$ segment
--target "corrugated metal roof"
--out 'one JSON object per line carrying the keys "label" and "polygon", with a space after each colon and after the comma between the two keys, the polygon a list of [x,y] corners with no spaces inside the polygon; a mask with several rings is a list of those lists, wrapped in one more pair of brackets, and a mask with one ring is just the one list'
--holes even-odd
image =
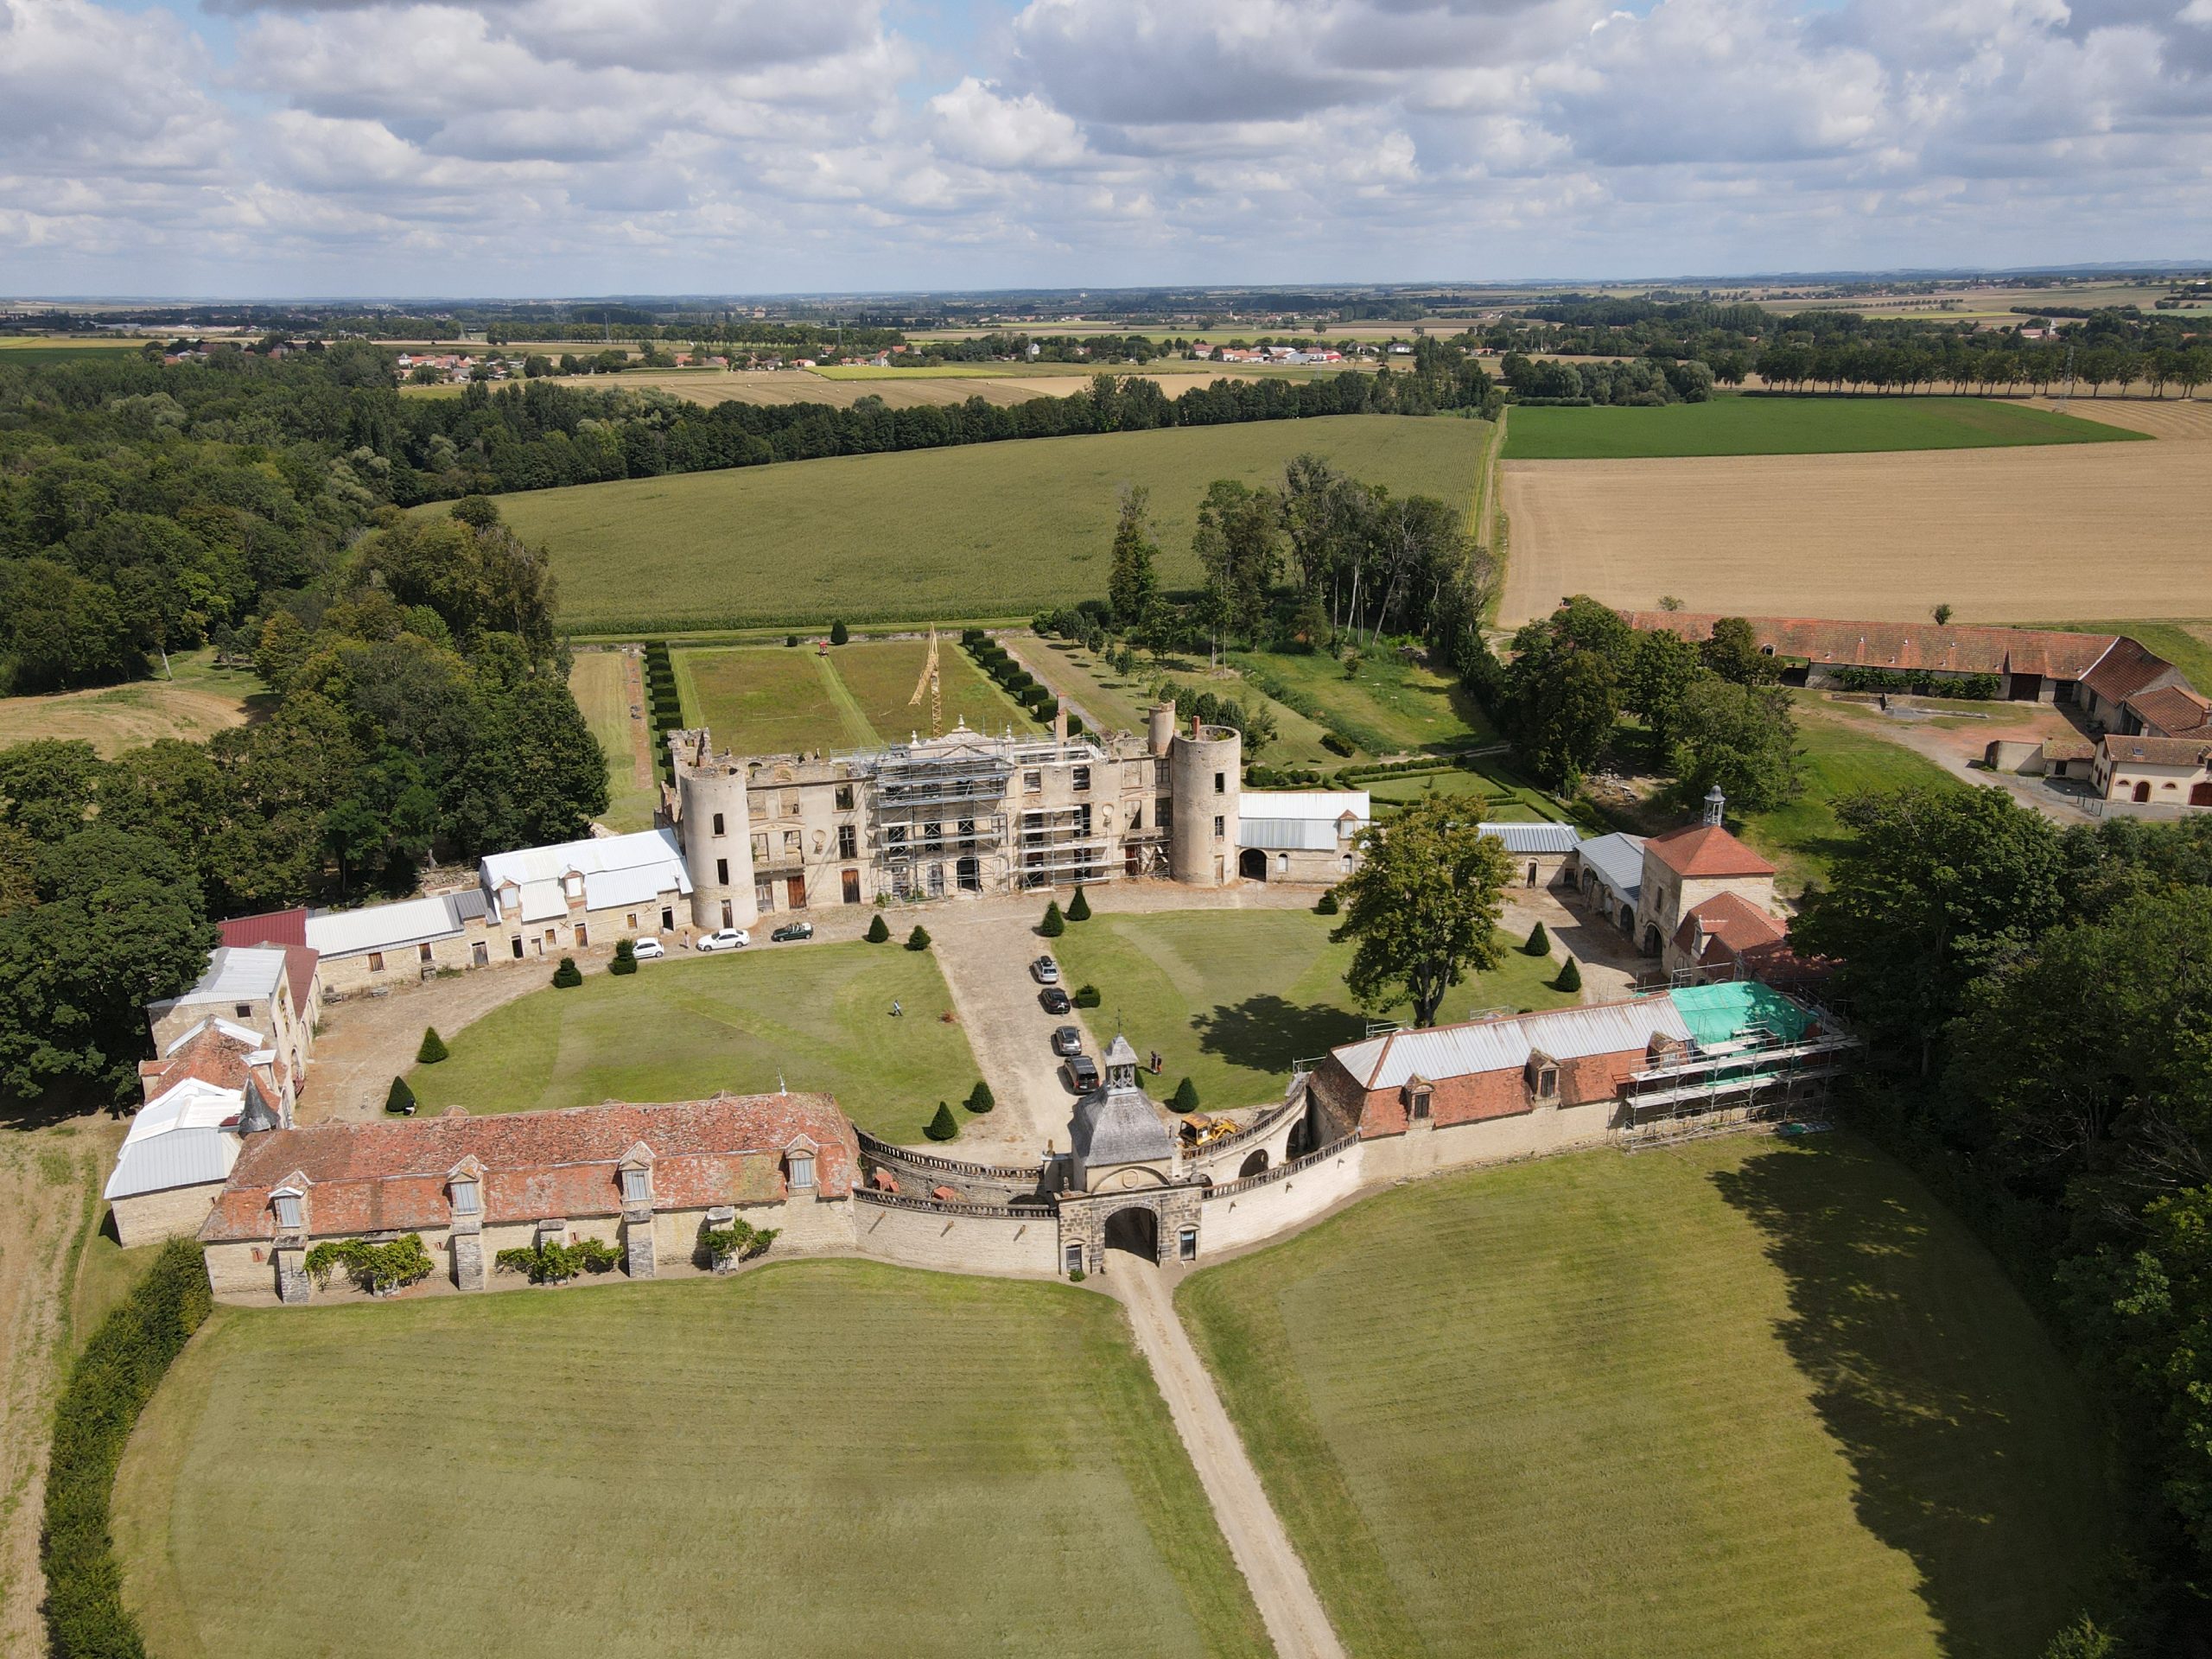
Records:
{"label": "corrugated metal roof", "polygon": [[558,880],[544,880],[522,883],[519,891],[520,919],[527,923],[558,918],[565,915],[568,906],[562,884]]}
{"label": "corrugated metal roof", "polygon": [[342,957],[429,941],[459,933],[461,925],[448,895],[438,895],[343,911],[311,914],[307,924],[309,944],[325,957]]}
{"label": "corrugated metal roof", "polygon": [[1415,1074],[1432,1080],[1522,1067],[1532,1052],[1540,1051],[1557,1060],[1642,1050],[1655,1033],[1686,1041],[1693,1035],[1681,1014],[1666,996],[1605,1004],[1496,1020],[1395,1033],[1332,1051],[1335,1057],[1368,1090],[1397,1088]]}
{"label": "corrugated metal roof", "polygon": [[1643,838],[1618,832],[1581,842],[1577,850],[1584,865],[1594,870],[1616,893],[1625,898],[1633,897],[1639,890],[1644,845]]}
{"label": "corrugated metal roof", "polygon": [[103,1193],[110,1200],[177,1187],[226,1180],[239,1154],[239,1136],[219,1127],[238,1116],[243,1106],[243,1094],[194,1079],[181,1084],[137,1114]]}
{"label": "corrugated metal roof", "polygon": [[609,837],[588,838],[565,843],[489,855],[480,862],[483,887],[492,893],[507,880],[524,885],[535,880],[556,880],[570,873],[589,875],[665,861],[681,869],[683,857],[674,830],[665,828]]}
{"label": "corrugated metal roof", "polygon": [[1333,851],[1341,844],[1337,823],[1319,818],[1239,818],[1237,842],[1240,848],[1274,850]]}
{"label": "corrugated metal roof", "polygon": [[592,874],[585,878],[585,902],[588,910],[602,910],[649,902],[673,887],[667,867],[657,864],[629,869]]}
{"label": "corrugated metal roof", "polygon": [[1541,855],[1561,854],[1573,850],[1583,842],[1579,831],[1572,824],[1545,823],[1486,823],[1478,826],[1479,834],[1502,841],[1508,851],[1517,855]]}
{"label": "corrugated metal roof", "polygon": [[1369,791],[1258,791],[1246,790],[1240,796],[1239,812],[1266,819],[1323,818],[1333,823],[1347,813],[1364,822],[1371,818],[1371,798]]}
{"label": "corrugated metal roof", "polygon": [[211,955],[207,969],[193,988],[175,1001],[178,1005],[206,1001],[234,1001],[273,996],[285,970],[285,957],[282,948],[219,946]]}

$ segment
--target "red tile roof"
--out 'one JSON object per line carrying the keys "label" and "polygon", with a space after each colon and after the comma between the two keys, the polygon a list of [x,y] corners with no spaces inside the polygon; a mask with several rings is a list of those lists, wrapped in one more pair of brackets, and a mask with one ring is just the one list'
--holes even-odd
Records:
{"label": "red tile roof", "polygon": [[[1903,670],[2030,674],[2082,681],[2114,645],[2119,636],[1974,626],[1752,617],[1748,620],[1759,644],[1775,653],[1818,663]],[[1706,640],[1723,613],[1644,611],[1624,613],[1632,628],[1672,632],[1694,641]]]}
{"label": "red tile roof", "polygon": [[1700,931],[1707,936],[1708,942],[1700,959],[1726,962],[1737,952],[1779,941],[1787,936],[1786,925],[1735,893],[1727,892],[1714,895],[1693,907],[1685,916],[1677,931],[1675,942],[1687,950]]}
{"label": "red tile roof", "polygon": [[2177,736],[2200,732],[2212,721],[2212,715],[2205,699],[2183,685],[2169,684],[2129,696],[2128,704],[2147,725],[2158,728],[2160,734]]}
{"label": "red tile roof", "polygon": [[2083,677],[2083,683],[2107,701],[2116,704],[2155,687],[2171,684],[2182,677],[2173,664],[2130,638],[2115,639],[2112,650]]}
{"label": "red tile roof", "polygon": [[2112,766],[2124,766],[2132,761],[2152,765],[2171,766],[2204,766],[2212,759],[2212,737],[2198,735],[2179,737],[2127,736],[2107,734],[2099,740]]}
{"label": "red tile roof", "polygon": [[249,1075],[257,1077],[272,1101],[278,1096],[275,1082],[266,1068],[250,1067],[246,1057],[260,1048],[260,1041],[237,1039],[212,1018],[167,1056],[140,1063],[139,1071],[146,1100],[150,1102],[188,1079],[196,1079],[223,1089],[242,1090]]}
{"label": "red tile roof", "polygon": [[308,911],[303,906],[294,908],[241,917],[218,922],[222,945],[245,947],[278,945],[305,946]]}
{"label": "red tile roof", "polygon": [[1777,868],[1723,828],[1698,824],[1647,839],[1644,849],[1676,874],[1686,877],[1771,876]]}
{"label": "red tile roof", "polygon": [[445,1227],[451,1218],[447,1176],[466,1157],[483,1165],[483,1221],[487,1224],[620,1213],[618,1164],[640,1141],[652,1151],[654,1203],[663,1210],[778,1201],[785,1196],[783,1154],[800,1136],[815,1142],[817,1191],[827,1199],[847,1196],[858,1170],[858,1139],[833,1098],[825,1095],[767,1095],[647,1105],[611,1103],[595,1107],[476,1117],[454,1109],[431,1120],[327,1123],[251,1136],[199,1236],[208,1243],[270,1238],[273,1230],[269,1193],[296,1171],[308,1179],[308,1223],[315,1236]]}

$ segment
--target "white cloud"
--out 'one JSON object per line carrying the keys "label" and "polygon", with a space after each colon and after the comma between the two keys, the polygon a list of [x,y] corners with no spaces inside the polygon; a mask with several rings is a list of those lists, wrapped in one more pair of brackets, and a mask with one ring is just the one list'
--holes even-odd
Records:
{"label": "white cloud", "polygon": [[213,0],[235,24],[73,0],[0,0],[0,225],[13,286],[216,291],[586,292],[1687,272],[2212,255],[2212,0],[1855,0],[1806,14],[1791,0],[1659,0],[1640,14],[1592,0],[1010,0],[963,61],[898,28],[880,0]]}

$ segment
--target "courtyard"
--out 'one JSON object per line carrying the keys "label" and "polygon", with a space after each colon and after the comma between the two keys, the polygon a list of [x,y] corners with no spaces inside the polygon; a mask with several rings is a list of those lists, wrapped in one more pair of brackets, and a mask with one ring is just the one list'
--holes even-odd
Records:
{"label": "courtyard", "polygon": [[117,1526],[127,1591],[154,1653],[266,1659],[303,1653],[515,1659],[570,1652],[966,1656],[1027,1648],[1075,1656],[1257,1656],[1268,1650],[1258,1617],[1118,1308],[1092,1291],[841,1262],[775,1264],[724,1281],[272,1312],[222,1309],[179,1362],[139,1428],[118,1480]]}

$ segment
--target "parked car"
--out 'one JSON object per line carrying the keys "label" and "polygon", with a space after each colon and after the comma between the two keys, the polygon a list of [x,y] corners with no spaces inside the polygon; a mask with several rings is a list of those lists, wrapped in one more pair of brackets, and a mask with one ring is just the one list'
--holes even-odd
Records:
{"label": "parked car", "polygon": [[781,925],[772,931],[772,942],[780,943],[809,940],[814,936],[814,926],[810,921],[796,921]]}
{"label": "parked car", "polygon": [[1079,1028],[1071,1025],[1062,1025],[1052,1033],[1052,1044],[1054,1053],[1065,1057],[1073,1057],[1082,1052],[1083,1039]]}
{"label": "parked car", "polygon": [[1053,1015],[1065,1015],[1071,1011],[1071,1002],[1065,990],[1057,986],[1049,986],[1039,993],[1039,1001],[1044,1011]]}
{"label": "parked car", "polygon": [[633,956],[640,960],[658,960],[665,957],[666,952],[660,940],[655,938],[647,937],[636,940],[633,944]]}
{"label": "parked car", "polygon": [[738,928],[725,928],[702,937],[695,942],[693,948],[699,951],[713,951],[740,949],[750,945],[749,933],[746,930]]}
{"label": "parked car", "polygon": [[1054,958],[1048,954],[1039,957],[1032,965],[1032,971],[1038,982],[1044,985],[1058,985],[1060,980],[1060,973]]}
{"label": "parked car", "polygon": [[1077,1094],[1086,1093],[1098,1086],[1099,1074],[1096,1065],[1088,1055],[1078,1052],[1069,1056],[1064,1060],[1063,1071],[1071,1087]]}

